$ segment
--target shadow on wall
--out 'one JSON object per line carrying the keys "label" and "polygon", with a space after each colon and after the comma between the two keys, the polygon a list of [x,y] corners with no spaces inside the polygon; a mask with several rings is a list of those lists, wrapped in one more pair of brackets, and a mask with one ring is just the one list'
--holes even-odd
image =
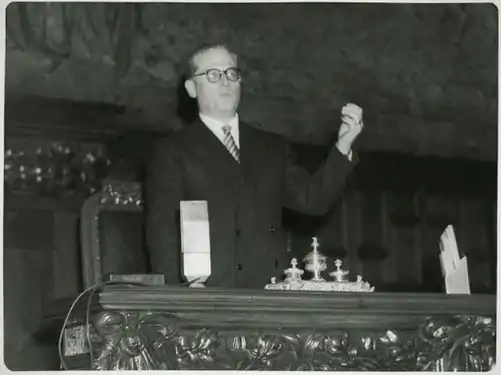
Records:
{"label": "shadow on wall", "polygon": [[177,105],[176,112],[177,116],[181,119],[182,123],[186,126],[192,123],[196,119],[198,115],[198,111],[197,104],[196,100],[191,98],[186,91],[184,85],[186,75],[182,75],[179,79],[176,92],[177,100]]}

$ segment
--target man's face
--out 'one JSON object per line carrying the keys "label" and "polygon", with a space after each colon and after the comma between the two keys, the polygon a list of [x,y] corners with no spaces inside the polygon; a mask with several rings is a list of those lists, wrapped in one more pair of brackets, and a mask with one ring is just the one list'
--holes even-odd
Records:
{"label": "man's face", "polygon": [[[215,82],[209,82],[206,75],[201,75],[192,77],[184,83],[190,97],[197,99],[200,112],[208,115],[221,116],[233,116],[237,109],[240,98],[240,91],[241,81],[231,82],[223,73],[219,81]],[[214,48],[195,56],[194,63],[197,68],[195,74],[203,73],[210,69],[218,69],[222,72],[226,71],[228,68],[237,67],[236,57],[228,52],[225,48]]]}

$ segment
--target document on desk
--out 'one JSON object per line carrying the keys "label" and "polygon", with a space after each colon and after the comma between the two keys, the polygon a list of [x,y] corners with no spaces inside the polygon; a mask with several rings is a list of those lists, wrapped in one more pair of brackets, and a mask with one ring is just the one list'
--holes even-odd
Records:
{"label": "document on desk", "polygon": [[210,241],[209,222],[208,205],[206,201],[181,201],[180,205],[181,239],[183,266],[184,275],[188,282],[193,282],[192,286],[203,286],[203,283],[207,280],[211,273],[211,260]]}
{"label": "document on desk", "polygon": [[470,294],[470,289],[468,271],[467,260],[466,256],[460,258],[456,239],[453,227],[449,225],[442,234],[440,238],[440,253],[439,257],[441,263],[442,271],[444,278],[446,293],[449,294]]}

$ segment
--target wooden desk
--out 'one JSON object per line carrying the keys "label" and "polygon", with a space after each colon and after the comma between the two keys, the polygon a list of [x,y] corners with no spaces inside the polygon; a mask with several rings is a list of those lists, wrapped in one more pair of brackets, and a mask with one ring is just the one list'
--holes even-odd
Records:
{"label": "wooden desk", "polygon": [[[495,331],[496,297],[489,295],[397,294],[383,293],[331,293],[285,292],[257,290],[192,289],[161,286],[153,287],[105,286],[97,295],[98,302],[92,316],[91,342],[92,356],[88,354],[88,346],[64,358],[70,364],[76,357],[81,359],[79,367],[91,366],[98,369],[151,369],[346,370],[449,370],[487,370],[493,367],[495,356]],[[74,343],[64,345],[67,351],[85,339],[85,314],[81,312],[72,320]]]}

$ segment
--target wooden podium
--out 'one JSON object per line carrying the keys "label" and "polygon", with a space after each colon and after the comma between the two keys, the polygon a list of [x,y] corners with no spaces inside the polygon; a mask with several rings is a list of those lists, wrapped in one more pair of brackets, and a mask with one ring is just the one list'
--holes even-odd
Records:
{"label": "wooden podium", "polygon": [[182,287],[154,286],[124,286],[110,285],[95,294],[96,300],[89,315],[89,331],[86,330],[86,309],[75,311],[66,328],[62,347],[64,364],[69,368],[112,370],[133,369],[147,369],[322,370],[340,371],[363,370],[485,371],[491,369],[495,361],[495,329],[496,297],[489,295],[452,295],[434,294],[289,292],[256,290],[194,289]]}

